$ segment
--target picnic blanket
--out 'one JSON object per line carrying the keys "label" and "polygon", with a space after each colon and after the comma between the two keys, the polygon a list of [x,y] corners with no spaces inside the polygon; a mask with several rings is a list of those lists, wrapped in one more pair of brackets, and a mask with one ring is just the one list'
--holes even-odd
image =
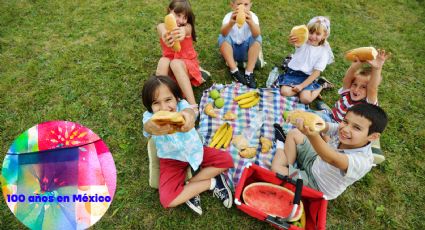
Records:
{"label": "picnic blanket", "polygon": [[[204,145],[208,145],[211,141],[212,137],[220,125],[227,122],[233,127],[233,136],[242,134],[246,137],[252,147],[257,146],[257,153],[256,157],[249,159],[240,157],[237,148],[231,144],[225,149],[231,153],[234,163],[234,168],[228,170],[227,175],[228,182],[233,189],[239,181],[244,167],[247,163],[254,163],[262,167],[270,169],[272,160],[276,151],[275,142],[268,153],[261,153],[261,145],[258,139],[262,136],[274,141],[274,132],[273,123],[280,123],[285,130],[292,129],[291,125],[284,122],[282,115],[283,111],[288,111],[296,109],[308,110],[308,106],[300,103],[298,97],[282,97],[278,88],[269,88],[251,89],[239,83],[234,83],[227,85],[215,84],[203,92],[200,104],[200,119],[198,131],[204,142]],[[224,107],[215,111],[220,115],[216,118],[212,118],[205,114],[203,111],[207,103],[212,103],[215,101],[209,97],[209,92],[214,89],[219,90],[221,95],[225,102]],[[261,99],[257,105],[248,109],[244,109],[240,108],[233,98],[241,94],[254,90],[258,90]],[[237,115],[237,119],[230,121],[225,121],[221,119],[224,115],[229,110]]]}

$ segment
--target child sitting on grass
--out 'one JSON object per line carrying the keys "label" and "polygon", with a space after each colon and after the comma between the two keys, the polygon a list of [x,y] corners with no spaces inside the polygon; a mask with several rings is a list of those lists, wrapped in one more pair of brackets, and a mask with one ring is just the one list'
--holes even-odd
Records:
{"label": "child sitting on grass", "polygon": [[[231,6],[233,11],[226,14],[223,20],[220,34],[218,40],[220,51],[229,68],[233,80],[241,83],[251,88],[256,88],[256,82],[253,71],[260,52],[262,41],[261,33],[259,24],[259,20],[256,14],[250,11],[252,4],[251,0],[231,0]],[[236,23],[236,19],[238,12],[238,6],[243,4],[246,17],[244,24],[239,29]],[[244,74],[239,71],[236,61],[241,62],[247,61],[247,65]]]}
{"label": "child sitting on grass", "polygon": [[[195,129],[195,113],[190,107],[187,101],[182,99],[182,94],[178,86],[172,79],[167,76],[153,76],[144,83],[142,94],[143,103],[147,110],[143,115],[143,132],[144,136],[153,138],[159,159],[160,174],[159,181],[159,189],[160,201],[164,208],[175,207],[185,202],[192,210],[201,215],[202,211],[199,194],[207,190],[213,190],[213,195],[220,199],[224,206],[228,208],[232,207],[232,194],[222,174],[220,174],[233,166],[233,161],[230,153],[203,146],[198,134]],[[151,120],[151,116],[158,111],[179,112],[183,116],[185,121],[184,125],[178,128],[174,127],[170,124],[160,125]],[[195,171],[200,167],[200,171],[185,184],[186,171],[189,166]]]}
{"label": "child sitting on grass", "polygon": [[[322,16],[318,16],[311,19],[307,25],[309,32],[308,39],[306,43],[296,48],[294,55],[288,64],[288,69],[284,75],[280,75],[278,79],[280,87],[281,96],[293,96],[299,94],[300,101],[304,104],[309,104],[314,100],[327,85],[321,85],[316,80],[325,69],[327,65],[332,63],[334,58],[331,48],[327,40],[330,34],[330,20]],[[294,45],[298,42],[298,38],[294,36],[290,36],[290,43]]]}
{"label": "child sitting on grass", "polygon": [[[385,62],[390,56],[385,50],[378,50],[378,54],[375,60],[367,61],[371,68],[365,68],[361,66],[365,63],[358,60],[352,62],[343,79],[343,86],[339,90],[340,98],[332,109],[330,116],[330,120],[326,118],[324,120],[331,121],[341,122],[349,108],[356,104],[363,103],[368,103],[376,105],[378,104],[378,88],[382,80],[381,71],[382,73],[382,68]],[[329,113],[331,112],[326,108],[323,102],[319,102],[318,107],[319,109],[323,109]]]}
{"label": "child sitting on grass", "polygon": [[[364,175],[370,171],[373,165],[373,157],[371,147],[371,142],[379,138],[387,124],[387,115],[380,107],[370,104],[359,104],[350,108],[342,122],[338,124],[334,123],[327,123],[325,131],[332,139],[327,143],[324,141],[318,132],[312,132],[309,127],[304,125],[303,119],[297,119],[297,129],[293,129],[288,133],[287,137],[276,129],[275,136],[277,140],[277,151],[272,163],[272,171],[285,175],[291,175],[295,172],[299,173],[307,186],[322,192],[328,200],[337,198],[348,186],[361,179]],[[297,169],[293,166],[296,161]]]}

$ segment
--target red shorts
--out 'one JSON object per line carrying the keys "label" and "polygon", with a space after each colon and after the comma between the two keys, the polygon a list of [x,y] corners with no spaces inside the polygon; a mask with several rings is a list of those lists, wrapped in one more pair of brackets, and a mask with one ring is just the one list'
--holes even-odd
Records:
{"label": "red shorts", "polygon": [[[172,159],[166,159],[160,158],[159,164],[160,168],[159,189],[160,201],[163,207],[167,208],[170,203],[181,193],[185,184],[185,180],[187,171],[187,167],[189,166],[189,162],[184,162]],[[231,155],[226,151],[217,150],[217,149],[204,146],[203,160],[201,164],[202,168],[210,167],[221,168],[226,168],[226,169],[234,167],[233,161]]]}

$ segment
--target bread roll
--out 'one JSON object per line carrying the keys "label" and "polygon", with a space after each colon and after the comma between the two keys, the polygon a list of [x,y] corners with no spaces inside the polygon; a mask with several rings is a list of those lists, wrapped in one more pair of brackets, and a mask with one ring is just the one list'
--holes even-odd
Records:
{"label": "bread roll", "polygon": [[294,45],[298,47],[304,44],[308,39],[309,33],[309,31],[306,25],[301,25],[293,27],[291,31],[290,36],[294,36],[299,39],[298,40]]}
{"label": "bread roll", "polygon": [[252,158],[256,156],[256,147],[250,147],[246,148],[239,152],[240,156],[244,158]]}
{"label": "bread roll", "polygon": [[170,124],[171,125],[181,126],[184,125],[185,121],[183,115],[182,117],[181,113],[175,112],[162,111],[158,111],[152,116],[151,120],[157,124],[160,125]]}
{"label": "bread roll", "polygon": [[303,119],[304,121],[304,126],[308,126],[311,131],[318,132],[322,131],[326,126],[325,121],[319,116],[313,113],[311,113],[299,110],[295,110],[291,112],[290,112],[288,116],[289,121],[291,124],[296,125],[296,120],[299,119]]}
{"label": "bread roll", "polygon": [[[167,31],[169,32],[176,28],[177,27],[177,23],[175,18],[173,14],[169,13],[171,14],[166,15],[164,19],[164,23]],[[179,52],[181,49],[181,47],[180,42],[175,40],[174,43],[173,47],[172,47],[175,52]]]}
{"label": "bread roll", "polygon": [[360,61],[373,60],[377,58],[378,52],[374,47],[361,47],[359,48],[353,49],[347,52],[346,51],[345,58],[350,61],[355,61],[357,56]]}
{"label": "bread roll", "polygon": [[242,5],[238,5],[238,13],[236,19],[236,21],[238,28],[241,28],[245,22],[246,18],[245,9],[244,5],[240,4]]}

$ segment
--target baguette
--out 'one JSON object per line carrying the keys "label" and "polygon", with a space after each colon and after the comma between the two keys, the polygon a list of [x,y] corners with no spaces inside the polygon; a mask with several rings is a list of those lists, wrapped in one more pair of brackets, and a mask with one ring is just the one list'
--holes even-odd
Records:
{"label": "baguette", "polygon": [[294,125],[296,125],[296,120],[299,119],[303,119],[304,121],[304,126],[308,126],[310,130],[314,132],[319,132],[326,128],[325,122],[321,117],[313,113],[311,113],[299,110],[295,110],[291,112],[290,112],[288,116],[289,122]]}
{"label": "baguette", "polygon": [[[176,28],[177,27],[177,23],[175,18],[173,14],[169,13],[171,14],[166,15],[164,19],[164,23],[167,31],[169,32]],[[181,49],[181,47],[180,42],[175,40],[174,43],[173,47],[172,47],[175,52],[179,52]]]}
{"label": "baguette", "polygon": [[360,61],[373,60],[377,58],[378,52],[374,47],[362,47],[354,49],[353,49],[347,52],[346,51],[345,58],[350,61],[354,61],[356,60],[356,56]]}
{"label": "baguette", "polygon": [[299,40],[294,44],[298,47],[304,44],[308,39],[309,35],[309,31],[306,25],[299,25],[301,26],[296,26],[292,28],[290,35],[290,36],[294,36]]}
{"label": "baguette", "polygon": [[246,18],[245,11],[244,12],[245,8],[242,4],[238,6],[238,13],[236,17],[236,21],[238,28],[241,28],[245,22]]}

